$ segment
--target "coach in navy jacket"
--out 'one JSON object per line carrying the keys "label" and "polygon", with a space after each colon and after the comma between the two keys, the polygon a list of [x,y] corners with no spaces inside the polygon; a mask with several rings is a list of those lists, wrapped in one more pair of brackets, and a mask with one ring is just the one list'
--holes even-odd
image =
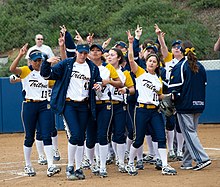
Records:
{"label": "coach in navy jacket", "polygon": [[[64,60],[59,62],[59,63],[52,67],[51,67],[50,63],[45,60],[42,64],[41,69],[41,76],[45,77],[47,79],[56,80],[55,84],[52,91],[51,100],[51,108],[55,113],[60,114],[62,113],[64,108],[67,91],[70,81],[73,65],[76,59],[76,57],[72,58],[68,58]],[[100,76],[99,70],[97,66],[91,61],[88,59],[86,59],[86,63],[89,65],[91,77],[90,79],[89,92],[89,103],[93,118],[95,119],[95,92],[93,88],[94,83],[98,82],[102,82],[102,78]]]}

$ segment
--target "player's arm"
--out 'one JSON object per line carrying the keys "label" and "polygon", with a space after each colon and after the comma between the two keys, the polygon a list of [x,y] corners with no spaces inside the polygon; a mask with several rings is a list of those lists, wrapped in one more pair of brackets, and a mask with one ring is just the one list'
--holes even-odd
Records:
{"label": "player's arm", "polygon": [[220,35],[214,46],[214,50],[215,52],[220,51]]}
{"label": "player's arm", "polygon": [[156,35],[157,33],[159,43],[160,43],[161,48],[161,52],[163,56],[163,60],[164,59],[167,57],[168,53],[168,48],[165,42],[164,35],[165,37],[165,33],[161,31],[161,30],[158,26],[157,24],[154,25],[155,31]]}
{"label": "player's arm", "polygon": [[134,37],[132,36],[129,30],[127,32],[129,44],[128,53],[128,58],[131,69],[131,71],[135,74],[137,72],[138,66],[134,59],[133,46]]}
{"label": "player's arm", "polygon": [[123,88],[119,88],[119,92],[122,94],[126,94],[125,93],[130,95],[134,95],[135,91],[134,84],[129,71],[124,71],[124,75],[126,76],[125,86]]}
{"label": "player's arm", "polygon": [[66,52],[65,41],[65,36],[61,34],[63,33],[60,33],[60,36],[58,40],[60,49],[60,55],[62,60],[63,60],[67,58]]}
{"label": "player's arm", "polygon": [[10,67],[10,72],[15,73],[13,74],[19,75],[23,72],[22,71],[18,66],[19,62],[25,54],[27,52],[27,48],[28,44],[27,42],[20,50],[18,55],[14,61],[12,63]]}

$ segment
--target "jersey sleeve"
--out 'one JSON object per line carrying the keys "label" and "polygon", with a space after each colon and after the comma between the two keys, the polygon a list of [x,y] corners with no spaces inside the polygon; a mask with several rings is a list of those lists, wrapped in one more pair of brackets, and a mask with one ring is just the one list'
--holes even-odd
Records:
{"label": "jersey sleeve", "polygon": [[165,64],[167,62],[170,62],[173,58],[173,54],[170,52],[168,52],[168,54],[166,58],[164,60]]}
{"label": "jersey sleeve", "polygon": [[134,84],[129,71],[125,70],[127,71],[124,71],[124,74],[126,78],[125,85],[126,87],[130,87],[135,85]]}
{"label": "jersey sleeve", "polygon": [[20,66],[21,73],[20,78],[23,79],[28,75],[31,71],[28,66],[22,66],[21,68]]}
{"label": "jersey sleeve", "polygon": [[162,85],[161,89],[157,92],[160,96],[162,94],[163,86],[162,81],[162,77],[160,75],[159,79]]}
{"label": "jersey sleeve", "polygon": [[116,70],[111,64],[107,64],[106,68],[108,68],[110,72],[110,78],[115,79],[115,78],[119,78],[119,76]]}
{"label": "jersey sleeve", "polygon": [[138,68],[135,74],[136,76],[136,78],[140,76],[144,73],[145,73],[145,70],[139,66],[138,67]]}
{"label": "jersey sleeve", "polygon": [[52,88],[54,86],[55,82],[55,80],[49,80],[48,85],[49,83],[49,88]]}

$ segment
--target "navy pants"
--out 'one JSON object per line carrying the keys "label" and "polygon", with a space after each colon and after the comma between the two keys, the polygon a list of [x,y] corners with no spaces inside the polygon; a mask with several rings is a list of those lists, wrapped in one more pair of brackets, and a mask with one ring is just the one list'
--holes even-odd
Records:
{"label": "navy pants", "polygon": [[39,131],[41,132],[41,135],[44,145],[52,145],[51,133],[53,128],[53,114],[50,109],[50,105],[48,101],[46,99],[45,101],[37,102],[26,102],[24,101],[22,105],[22,113],[21,111],[22,120],[25,132],[25,138],[24,145],[27,147],[32,147],[33,143],[34,143],[35,133],[37,125],[38,124]]}
{"label": "navy pants", "polygon": [[69,134],[70,134],[69,140],[69,144],[70,143],[73,145],[83,146],[84,145],[85,137],[85,133],[87,125],[89,121],[89,111],[88,102],[81,102],[67,101],[65,102],[64,113],[63,111],[64,118],[67,124],[67,129],[70,131],[66,133]]}
{"label": "navy pants", "polygon": [[127,104],[126,119],[126,123],[127,135],[130,140],[133,140],[134,134],[134,117],[135,103],[131,102]]}
{"label": "navy pants", "polygon": [[117,104],[113,104],[113,111],[112,124],[111,122],[112,128],[112,132],[113,136],[112,137],[112,141],[119,144],[122,144],[126,142],[126,138],[125,134],[126,130],[126,105],[124,103],[121,103]]}
{"label": "navy pants", "polygon": [[138,148],[143,144],[145,135],[147,130],[150,129],[151,132],[152,130],[152,139],[156,142],[158,142],[158,148],[166,148],[166,147],[165,127],[161,112],[159,113],[157,108],[155,109],[140,108],[137,106],[135,110],[135,134],[133,146],[136,148]]}
{"label": "navy pants", "polygon": [[96,121],[92,121],[90,118],[90,122],[88,125],[86,135],[86,146],[91,149],[92,148],[95,146],[95,143],[99,143],[101,145],[107,145],[109,141],[108,139],[109,131],[110,126],[112,117],[112,104],[110,103],[103,103],[101,104],[97,104],[96,107]]}

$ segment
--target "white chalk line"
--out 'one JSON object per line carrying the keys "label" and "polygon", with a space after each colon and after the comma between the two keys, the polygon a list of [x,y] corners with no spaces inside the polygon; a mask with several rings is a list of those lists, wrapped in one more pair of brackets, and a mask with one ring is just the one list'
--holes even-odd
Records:
{"label": "white chalk line", "polygon": [[203,149],[207,150],[220,151],[220,148],[205,148]]}

